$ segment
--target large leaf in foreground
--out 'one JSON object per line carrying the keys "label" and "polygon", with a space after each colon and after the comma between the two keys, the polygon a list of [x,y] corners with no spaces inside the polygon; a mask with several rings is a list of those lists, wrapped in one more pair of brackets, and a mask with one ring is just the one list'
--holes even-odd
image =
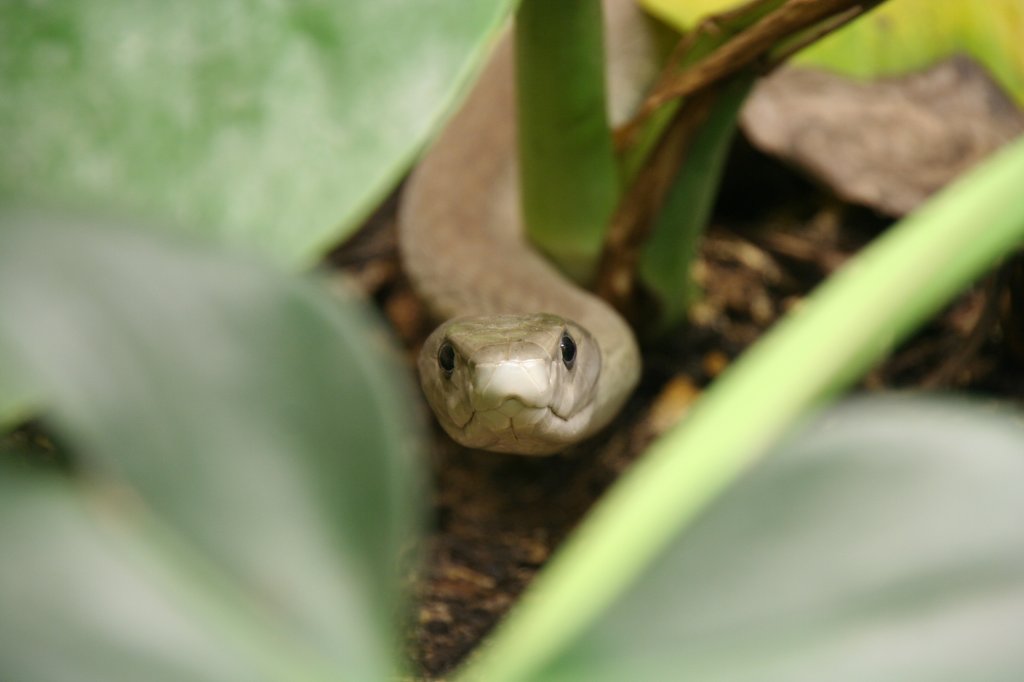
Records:
{"label": "large leaf in foreground", "polygon": [[238,593],[237,586],[171,541],[132,501],[111,499],[110,491],[92,490],[80,495],[66,481],[51,480],[4,468],[0,469],[0,602],[0,676],[5,680],[46,680],[50,682],[270,682],[285,680],[326,682],[342,678],[338,670],[252,599]]}
{"label": "large leaf in foreground", "polygon": [[[5,366],[0,362],[0,434],[6,429],[29,417],[39,401],[39,392],[30,377],[26,376],[23,367]],[[0,358],[8,354],[4,348],[0,346]]]}
{"label": "large leaf in foreground", "polygon": [[[90,476],[121,480],[187,548],[233,579],[283,625],[326,659],[342,663],[355,679],[380,679],[391,651],[388,634],[396,613],[397,558],[417,510],[417,464],[409,455],[414,440],[402,377],[393,372],[378,330],[357,304],[339,302],[308,281],[268,271],[245,260],[161,240],[138,229],[113,229],[7,208],[0,215],[0,347],[8,351],[0,363],[32,377],[45,393],[58,434],[81,454],[81,465]],[[4,638],[0,661],[20,650],[17,638]],[[20,552],[4,551],[1,561],[17,564]],[[72,636],[55,627],[53,637]]]}
{"label": "large leaf in foreground", "polygon": [[396,181],[483,56],[512,0],[418,0],[341,2],[242,0],[35,2],[0,2],[0,129],[0,191],[28,192],[39,198],[126,207],[188,226],[206,226],[216,239],[260,251],[290,266],[309,265],[328,247],[353,230]]}
{"label": "large leaf in foreground", "polygon": [[758,464],[706,510],[557,664],[531,679],[609,681],[627,679],[759,680],[1004,680],[1024,678],[1024,500],[1024,427],[1019,414],[1004,414],[977,405],[889,400],[851,404],[825,414]]}

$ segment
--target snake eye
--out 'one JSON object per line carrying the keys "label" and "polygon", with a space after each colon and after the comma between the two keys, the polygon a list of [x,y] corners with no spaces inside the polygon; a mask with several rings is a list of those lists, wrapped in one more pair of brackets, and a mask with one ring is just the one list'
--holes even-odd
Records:
{"label": "snake eye", "polygon": [[563,362],[567,369],[572,369],[576,358],[577,351],[577,347],[575,342],[567,332],[563,332],[561,339],[559,344]]}
{"label": "snake eye", "polygon": [[455,367],[456,357],[454,349],[450,343],[446,342],[440,346],[438,353],[438,363],[446,377],[450,377]]}

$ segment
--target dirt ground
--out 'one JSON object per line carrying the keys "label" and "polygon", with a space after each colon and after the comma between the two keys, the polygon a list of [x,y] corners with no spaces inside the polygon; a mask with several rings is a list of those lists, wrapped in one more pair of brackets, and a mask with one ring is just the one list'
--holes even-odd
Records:
{"label": "dirt ground", "polygon": [[[434,526],[426,542],[426,566],[409,581],[416,608],[407,630],[407,648],[418,676],[434,680],[453,668],[497,622],[603,491],[640,455],[651,440],[679,420],[704,388],[782,315],[867,242],[886,229],[890,221],[870,211],[847,204],[739,140],[734,148],[720,198],[694,274],[705,294],[691,314],[689,323],[665,342],[644,348],[645,370],[640,387],[621,416],[606,432],[566,454],[537,459],[469,451],[456,445],[435,426],[429,454],[433,480]],[[1020,263],[1015,260],[971,289],[866,377],[858,390],[958,390],[1024,403],[1024,335],[1011,323],[1022,299]],[[405,344],[411,373],[415,354],[432,325],[401,271],[395,250],[394,199],[378,212],[359,236],[334,255],[332,260],[374,298]]]}

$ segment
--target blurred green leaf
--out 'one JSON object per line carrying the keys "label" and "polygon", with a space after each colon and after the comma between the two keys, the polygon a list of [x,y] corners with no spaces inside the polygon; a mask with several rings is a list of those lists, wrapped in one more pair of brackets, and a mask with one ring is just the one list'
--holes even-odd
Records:
{"label": "blurred green leaf", "polygon": [[801,52],[794,60],[797,64],[824,67],[847,75],[864,79],[903,74],[922,69],[948,56],[959,53],[969,54],[984,65],[1018,103],[1024,105],[1024,43],[1020,40],[1024,31],[1024,0],[988,0],[982,3],[971,0],[890,0],[859,20]]}
{"label": "blurred green leaf", "polygon": [[[326,659],[336,661],[356,679],[382,679],[388,672],[398,580],[397,555],[407,542],[418,512],[419,468],[410,453],[418,433],[412,428],[405,378],[393,369],[384,334],[355,302],[339,302],[308,281],[269,271],[242,259],[155,238],[136,225],[116,229],[17,209],[0,211],[0,346],[14,353],[0,358],[0,375],[13,366],[34,377],[45,391],[59,435],[83,453],[83,465],[92,476],[115,477],[130,485],[159,518],[220,570],[230,575]],[[18,562],[18,556],[4,552],[3,561]]]}
{"label": "blurred green leaf", "polygon": [[256,250],[288,266],[306,266],[355,228],[392,187],[486,53],[513,1],[400,0],[396,2],[243,1],[39,2],[18,0],[0,3],[0,133],[0,192],[28,193],[41,200],[124,208],[184,226],[203,226],[219,241]]}
{"label": "blurred green leaf", "polygon": [[[640,4],[649,12],[681,31],[689,30],[701,20],[711,15],[725,12],[750,3],[750,0],[639,0]],[[785,0],[777,0],[780,5]]]}
{"label": "blurred green leaf", "polygon": [[[794,59],[795,63],[828,68],[850,76],[865,78],[903,74],[922,69],[945,57],[958,53],[967,53],[985,65],[1008,92],[1024,106],[1024,41],[1019,40],[1024,30],[1024,0],[888,0],[867,15],[802,51]],[[739,0],[640,0],[646,9],[681,30],[687,30],[703,17],[735,8],[744,3]]]}
{"label": "blurred green leaf", "polygon": [[326,681],[341,677],[322,656],[295,638],[262,604],[237,592],[236,585],[168,541],[129,495],[113,500],[110,490],[77,494],[66,481],[47,479],[0,467],[0,600],[0,675],[5,680],[64,682],[246,682],[286,680]]}
{"label": "blurred green leaf", "polygon": [[1024,678],[1024,494],[1024,424],[1021,417],[970,404],[884,399],[851,403],[823,415],[763,460],[713,503],[556,664],[532,680],[787,680],[1007,680]]}
{"label": "blurred green leaf", "polygon": [[[30,378],[24,375],[24,368],[13,366],[5,366],[0,362],[0,434],[6,429],[31,416],[32,411],[40,401],[39,392]],[[0,342],[0,357],[11,355]]]}

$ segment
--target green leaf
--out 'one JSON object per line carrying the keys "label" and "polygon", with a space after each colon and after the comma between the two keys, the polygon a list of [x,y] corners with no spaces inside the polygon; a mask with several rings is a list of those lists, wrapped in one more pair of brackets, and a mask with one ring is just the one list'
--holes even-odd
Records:
{"label": "green leaf", "polygon": [[724,13],[738,8],[742,6],[760,4],[770,8],[782,4],[785,0],[777,0],[773,3],[768,0],[639,0],[639,4],[652,14],[681,32],[688,31],[703,19],[712,15]]}
{"label": "green leaf", "polygon": [[169,539],[130,497],[96,489],[75,491],[66,483],[0,467],[0,600],[0,675],[6,680],[46,680],[50,682],[180,682],[243,682],[287,680],[327,682],[340,677],[316,651],[293,637],[272,614],[250,595],[238,594],[237,586]]}
{"label": "green leaf", "polygon": [[[0,362],[0,433],[9,428],[30,417],[33,411],[41,402],[40,393],[29,377],[25,376],[22,368],[10,366],[4,366]],[[0,358],[10,354],[0,345]]]}
{"label": "green leaf", "polygon": [[1024,678],[1024,536],[1020,521],[1024,516],[1024,431],[1021,416],[965,403],[889,399],[854,402],[825,414],[749,472],[701,515],[636,582],[634,587],[546,672],[529,679],[607,681],[628,679],[757,680],[1007,680]]}
{"label": "green leaf", "polygon": [[397,614],[398,553],[407,543],[419,508],[419,468],[410,451],[418,433],[411,425],[407,382],[394,369],[383,334],[355,302],[336,300],[309,281],[273,272],[242,259],[155,238],[136,225],[116,229],[17,209],[0,211],[0,346],[13,354],[0,358],[0,372],[12,366],[35,379],[51,403],[54,423],[63,439],[81,453],[88,474],[124,480],[194,551],[234,578],[325,659],[335,661],[357,679],[380,679],[388,674],[393,620]]}
{"label": "green leaf", "polygon": [[1024,46],[1020,39],[1024,26],[1024,0],[988,0],[982,3],[971,0],[890,0],[859,20],[801,52],[795,59],[796,64],[822,67],[854,77],[873,78],[890,75],[900,75],[925,68],[944,58],[957,53],[969,54],[984,65],[1019,104],[1024,105]]}
{"label": "green leaf", "polygon": [[[1024,0],[888,0],[865,16],[800,52],[794,59],[794,63],[827,68],[851,76],[867,79],[890,75],[900,75],[919,70],[956,53],[969,54],[986,66],[1007,91],[1024,106],[1024,44],[1020,39],[1024,24]],[[646,9],[682,31],[687,30],[705,16],[732,9],[744,3],[739,0],[640,0]]]}
{"label": "green leaf", "polygon": [[361,223],[370,210],[391,189],[484,56],[514,1],[401,0],[397,2],[242,1],[42,2],[15,1],[0,3],[0,104],[0,193],[28,193],[43,201],[116,207],[183,226],[197,226],[214,239],[261,253],[287,266],[307,266]]}

